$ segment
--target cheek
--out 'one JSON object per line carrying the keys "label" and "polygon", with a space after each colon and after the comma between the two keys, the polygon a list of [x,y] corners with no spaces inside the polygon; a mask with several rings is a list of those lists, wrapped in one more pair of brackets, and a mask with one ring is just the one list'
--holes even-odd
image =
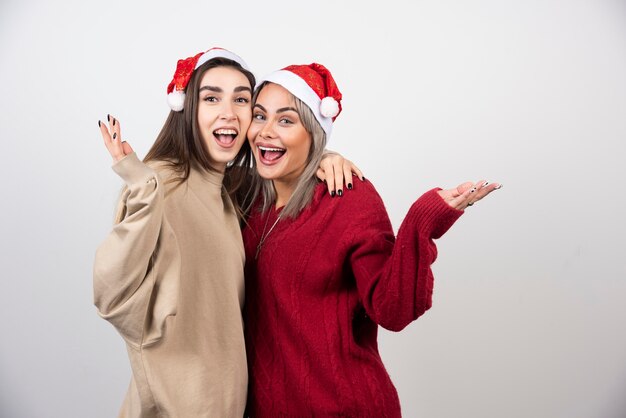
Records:
{"label": "cheek", "polygon": [[206,122],[209,118],[209,112],[203,109],[199,106],[197,117],[200,126],[202,130]]}
{"label": "cheek", "polygon": [[251,109],[243,109],[239,112],[238,117],[242,130],[248,130],[249,125],[251,127],[252,114]]}
{"label": "cheek", "polygon": [[308,158],[310,149],[310,142],[306,142],[306,143],[302,145],[299,151],[300,158],[303,164],[305,163]]}
{"label": "cheek", "polygon": [[241,119],[247,120],[251,120],[252,116],[252,110],[250,106],[241,106],[237,108],[237,116]]}
{"label": "cheek", "polygon": [[312,142],[308,135],[304,132],[299,134],[297,140],[297,144],[296,151],[298,155],[298,159],[305,162],[308,158]]}
{"label": "cheek", "polygon": [[258,133],[260,128],[255,123],[251,123],[247,131],[247,136],[248,140],[252,143],[254,139]]}

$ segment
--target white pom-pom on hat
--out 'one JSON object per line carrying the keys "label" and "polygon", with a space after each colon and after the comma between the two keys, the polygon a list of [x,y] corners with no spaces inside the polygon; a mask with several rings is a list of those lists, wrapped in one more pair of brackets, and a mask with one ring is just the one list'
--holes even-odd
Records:
{"label": "white pom-pom on hat", "polygon": [[174,111],[178,112],[183,110],[184,107],[185,95],[184,91],[175,90],[167,95],[167,102],[170,108]]}
{"label": "white pom-pom on hat", "polygon": [[339,103],[333,97],[327,96],[322,99],[320,105],[320,113],[325,117],[332,118],[336,117],[339,113]]}

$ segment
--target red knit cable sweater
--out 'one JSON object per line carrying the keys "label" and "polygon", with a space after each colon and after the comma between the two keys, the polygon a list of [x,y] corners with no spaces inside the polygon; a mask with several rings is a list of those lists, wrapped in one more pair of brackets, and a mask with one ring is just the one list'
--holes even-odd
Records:
{"label": "red knit cable sweater", "polygon": [[463,212],[448,206],[434,189],[421,196],[410,209],[395,238],[384,204],[371,183],[356,181],[353,189],[341,197],[330,198],[323,184],[317,186],[312,203],[294,220],[280,220],[268,236],[256,260],[256,248],[264,229],[269,231],[281,210],[262,213],[254,211],[243,233],[246,255],[246,301],[244,313],[249,375],[248,413],[250,417],[400,417],[400,405],[397,393],[382,362],[377,345],[377,325],[396,331],[401,330],[431,307],[433,284],[431,265],[438,254],[433,239],[441,237]]}

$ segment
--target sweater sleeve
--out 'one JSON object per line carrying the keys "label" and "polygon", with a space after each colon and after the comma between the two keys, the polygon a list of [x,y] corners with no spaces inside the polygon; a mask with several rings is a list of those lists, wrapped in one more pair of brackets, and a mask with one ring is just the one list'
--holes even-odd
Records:
{"label": "sweater sleeve", "polygon": [[128,343],[138,347],[142,342],[146,314],[154,286],[154,280],[149,279],[153,255],[156,249],[163,218],[164,196],[163,186],[156,172],[140,161],[134,153],[113,164],[112,168],[125,182],[127,187],[121,198],[120,204],[123,217],[113,228],[96,252],[93,272],[94,302],[100,316],[112,323]]}
{"label": "sweater sleeve", "polygon": [[411,207],[400,228],[395,240],[390,222],[382,201],[378,195],[368,196],[368,203],[361,205],[360,214],[353,223],[350,261],[359,294],[366,312],[376,323],[392,331],[400,331],[432,306],[433,277],[431,266],[437,255],[437,250],[433,240],[442,236],[463,213],[449,206],[438,194],[437,189],[433,189],[420,197]]}

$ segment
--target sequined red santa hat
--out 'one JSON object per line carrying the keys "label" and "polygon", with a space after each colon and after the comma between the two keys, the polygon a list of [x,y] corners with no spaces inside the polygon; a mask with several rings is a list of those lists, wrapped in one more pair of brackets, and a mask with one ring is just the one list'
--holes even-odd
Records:
{"label": "sequined red santa hat", "polygon": [[205,52],[198,53],[194,56],[184,59],[178,61],[176,70],[172,80],[167,88],[167,99],[169,107],[175,111],[182,111],[184,107],[185,95],[185,90],[194,70],[206,62],[214,58],[224,58],[229,59],[239,64],[246,70],[250,71],[244,60],[239,56],[227,50],[218,47],[214,47]]}
{"label": "sequined red santa hat", "polygon": [[321,64],[315,63],[305,65],[291,65],[280,70],[274,72],[261,79],[257,84],[258,87],[264,82],[271,82],[280,85],[289,91],[293,95],[301,100],[310,108],[325,132],[328,140],[332,131],[333,122],[342,110],[341,102],[342,96],[329,70]]}

